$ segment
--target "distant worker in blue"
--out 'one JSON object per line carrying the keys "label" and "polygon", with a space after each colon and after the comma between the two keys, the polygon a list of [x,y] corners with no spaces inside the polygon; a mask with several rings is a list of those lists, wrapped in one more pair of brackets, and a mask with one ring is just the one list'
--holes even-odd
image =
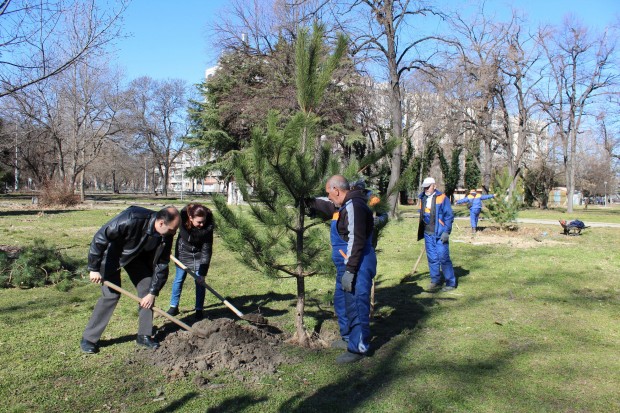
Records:
{"label": "distant worker in blue", "polygon": [[475,234],[477,230],[479,216],[481,212],[483,206],[482,201],[496,197],[494,194],[488,195],[484,195],[480,194],[473,188],[468,195],[464,198],[456,202],[458,204],[469,203],[468,207],[470,208],[470,219],[472,234]]}
{"label": "distant worker in blue", "polygon": [[445,292],[456,289],[456,279],[449,253],[449,238],[454,218],[449,197],[437,190],[435,180],[431,177],[426,177],[422,183],[423,191],[419,196],[421,202],[420,219],[418,230],[418,241],[424,238],[431,280],[428,290],[435,293],[441,284],[441,271],[446,284],[441,290]]}

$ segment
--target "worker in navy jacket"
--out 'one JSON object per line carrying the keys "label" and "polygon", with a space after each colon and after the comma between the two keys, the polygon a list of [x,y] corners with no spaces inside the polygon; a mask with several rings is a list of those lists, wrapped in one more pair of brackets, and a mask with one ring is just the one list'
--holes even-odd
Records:
{"label": "worker in navy jacket", "polygon": [[349,182],[342,175],[335,175],[328,180],[326,186],[327,198],[307,199],[306,203],[313,213],[318,213],[325,218],[332,217],[330,236],[332,251],[332,259],[337,269],[334,297],[334,306],[342,339],[332,343],[332,347],[348,350],[336,359],[336,363],[349,363],[358,361],[369,351],[370,333],[370,292],[376,271],[377,262],[373,243],[374,215],[368,206],[366,193],[362,190],[350,190]]}
{"label": "worker in navy jacket", "polygon": [[437,190],[434,178],[428,177],[423,182],[423,191],[419,196],[421,202],[420,219],[418,230],[418,241],[424,238],[431,280],[429,290],[433,292],[437,290],[441,284],[441,271],[445,280],[445,285],[442,291],[450,291],[456,288],[456,280],[453,267],[449,253],[449,238],[454,218],[449,198],[444,194]]}
{"label": "worker in navy jacket", "polygon": [[469,203],[470,212],[470,219],[472,234],[474,234],[477,229],[478,219],[482,209],[482,201],[494,198],[496,195],[484,195],[480,194],[473,188],[468,195],[464,198],[458,201],[457,200],[457,204]]}

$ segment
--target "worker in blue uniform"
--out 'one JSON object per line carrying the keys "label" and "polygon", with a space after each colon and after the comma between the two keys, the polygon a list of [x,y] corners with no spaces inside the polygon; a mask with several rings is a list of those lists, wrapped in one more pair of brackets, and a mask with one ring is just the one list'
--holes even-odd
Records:
{"label": "worker in blue uniform", "polygon": [[336,267],[336,279],[334,295],[334,306],[342,339],[332,343],[332,347],[348,350],[336,359],[337,363],[349,363],[358,361],[369,352],[370,344],[370,293],[373,279],[376,273],[377,262],[373,242],[374,215],[367,204],[367,197],[364,190],[350,190],[349,182],[342,175],[334,175],[326,183],[327,198],[307,199],[306,203],[314,213],[318,213],[324,217],[332,216],[330,235],[332,250],[332,259]]}
{"label": "worker in blue uniform", "polygon": [[417,240],[424,239],[431,280],[428,291],[435,292],[441,285],[441,272],[445,281],[442,291],[450,291],[456,288],[456,279],[449,253],[449,238],[454,218],[449,198],[443,193],[437,190],[435,180],[431,177],[426,177],[423,182],[423,190],[419,196],[421,205]]}
{"label": "worker in blue uniform", "polygon": [[469,203],[470,212],[470,219],[472,234],[475,234],[477,230],[479,216],[482,210],[482,201],[496,197],[494,194],[486,195],[479,194],[475,189],[472,189],[468,195],[464,198],[458,201],[457,200],[457,204]]}

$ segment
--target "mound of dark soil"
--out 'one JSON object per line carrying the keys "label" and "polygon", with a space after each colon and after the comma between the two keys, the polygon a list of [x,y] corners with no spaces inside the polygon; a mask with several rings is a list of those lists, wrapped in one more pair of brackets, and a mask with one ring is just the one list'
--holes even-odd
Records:
{"label": "mound of dark soil", "polygon": [[182,330],[177,331],[166,336],[161,342],[161,347],[155,351],[146,350],[139,353],[155,364],[162,367],[167,377],[171,379],[183,377],[197,373],[212,373],[224,370],[229,371],[239,378],[247,379],[248,377],[258,380],[262,375],[275,373],[279,364],[293,362],[292,358],[280,352],[285,341],[282,334],[274,334],[256,326],[239,324],[230,319],[222,318],[214,320],[204,320],[193,324],[193,328],[204,333],[206,337],[202,338],[189,332]]}

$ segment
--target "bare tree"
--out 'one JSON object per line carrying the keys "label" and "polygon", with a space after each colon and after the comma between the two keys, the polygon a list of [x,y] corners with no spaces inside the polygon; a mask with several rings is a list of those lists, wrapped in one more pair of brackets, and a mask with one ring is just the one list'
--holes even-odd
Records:
{"label": "bare tree", "polygon": [[[83,183],[84,171],[99,154],[104,142],[120,131],[121,127],[117,121],[117,114],[122,108],[122,95],[118,83],[118,77],[109,72],[105,64],[98,63],[91,57],[88,62],[78,62],[57,76],[37,83],[30,88],[21,90],[12,94],[9,100],[10,117],[22,125],[20,141],[25,143],[35,133],[39,132],[39,138],[45,138],[45,147],[51,149],[46,153],[53,158],[48,160],[53,166],[49,174],[44,177],[39,174],[39,179],[52,179],[56,170],[60,179],[72,188],[79,183],[81,199],[84,200]],[[34,172],[40,160],[26,158],[26,163],[31,165]]]}
{"label": "bare tree", "polygon": [[541,77],[537,71],[540,58],[540,52],[532,37],[525,32],[519,18],[513,14],[512,20],[507,26],[505,33],[505,39],[501,63],[499,68],[503,76],[496,89],[496,97],[502,122],[502,145],[506,153],[508,172],[512,179],[509,189],[509,195],[512,195],[516,187],[516,183],[522,169],[525,165],[526,153],[530,150],[530,138],[547,126],[536,120],[534,116],[539,105],[535,97],[535,88]]}
{"label": "bare tree", "polygon": [[212,46],[223,52],[234,50],[241,50],[254,55],[272,55],[281,39],[291,43],[295,38],[299,28],[311,25],[313,21],[320,18],[320,7],[326,0],[302,0],[298,1],[284,0],[231,0],[228,4],[209,25],[209,31],[212,35]]}
{"label": "bare tree", "polygon": [[127,6],[127,0],[118,0],[113,7],[99,7],[96,0],[41,0],[36,2],[25,0],[5,0],[0,3],[0,98],[14,93],[58,74],[102,49],[121,35],[120,28],[121,17]]}
{"label": "bare tree", "polygon": [[[505,28],[489,19],[482,9],[473,20],[467,20],[457,13],[451,20],[451,24],[456,52],[447,54],[442,75],[437,82],[437,89],[444,98],[444,102],[452,111],[457,121],[462,121],[469,143],[465,146],[474,151],[473,158],[482,174],[482,184],[485,189],[490,189],[495,154],[502,140],[502,131],[498,126],[497,93],[501,80],[502,51],[505,47]],[[480,143],[482,147],[482,157],[478,159],[477,154]]]}
{"label": "bare tree", "polygon": [[[439,10],[423,1],[411,0],[385,0],[381,1],[357,0],[350,2],[333,2],[337,7],[333,9],[335,20],[339,22],[344,32],[350,35],[354,48],[353,55],[360,55],[372,62],[378,62],[381,71],[386,74],[389,85],[388,103],[391,123],[391,137],[398,139],[403,139],[403,122],[404,118],[403,107],[404,97],[401,83],[405,72],[416,70],[428,70],[432,68],[432,59],[435,49],[432,43],[442,39],[434,35],[419,35],[412,37],[412,33],[419,33],[412,25],[412,19],[443,15]],[[391,170],[387,191],[389,195],[390,215],[395,216],[399,197],[396,187],[400,178],[403,145],[397,145],[391,155]],[[345,20],[339,16],[346,16],[350,20]]]}
{"label": "bare tree", "polygon": [[537,95],[542,108],[556,127],[562,141],[564,170],[567,189],[567,212],[573,212],[573,195],[575,191],[575,178],[578,137],[582,129],[585,119],[589,114],[586,109],[600,97],[611,92],[612,87],[617,85],[618,76],[614,60],[615,54],[616,39],[608,32],[595,36],[572,18],[566,18],[560,30],[540,29],[538,39],[544,51],[548,61],[547,82]]}
{"label": "bare tree", "polygon": [[150,151],[163,180],[162,193],[167,196],[171,165],[185,146],[183,139],[188,135],[189,123],[185,112],[188,102],[188,88],[184,80],[178,79],[171,79],[160,81],[147,77],[141,77],[131,82],[130,89],[129,117],[128,121],[136,138]]}

